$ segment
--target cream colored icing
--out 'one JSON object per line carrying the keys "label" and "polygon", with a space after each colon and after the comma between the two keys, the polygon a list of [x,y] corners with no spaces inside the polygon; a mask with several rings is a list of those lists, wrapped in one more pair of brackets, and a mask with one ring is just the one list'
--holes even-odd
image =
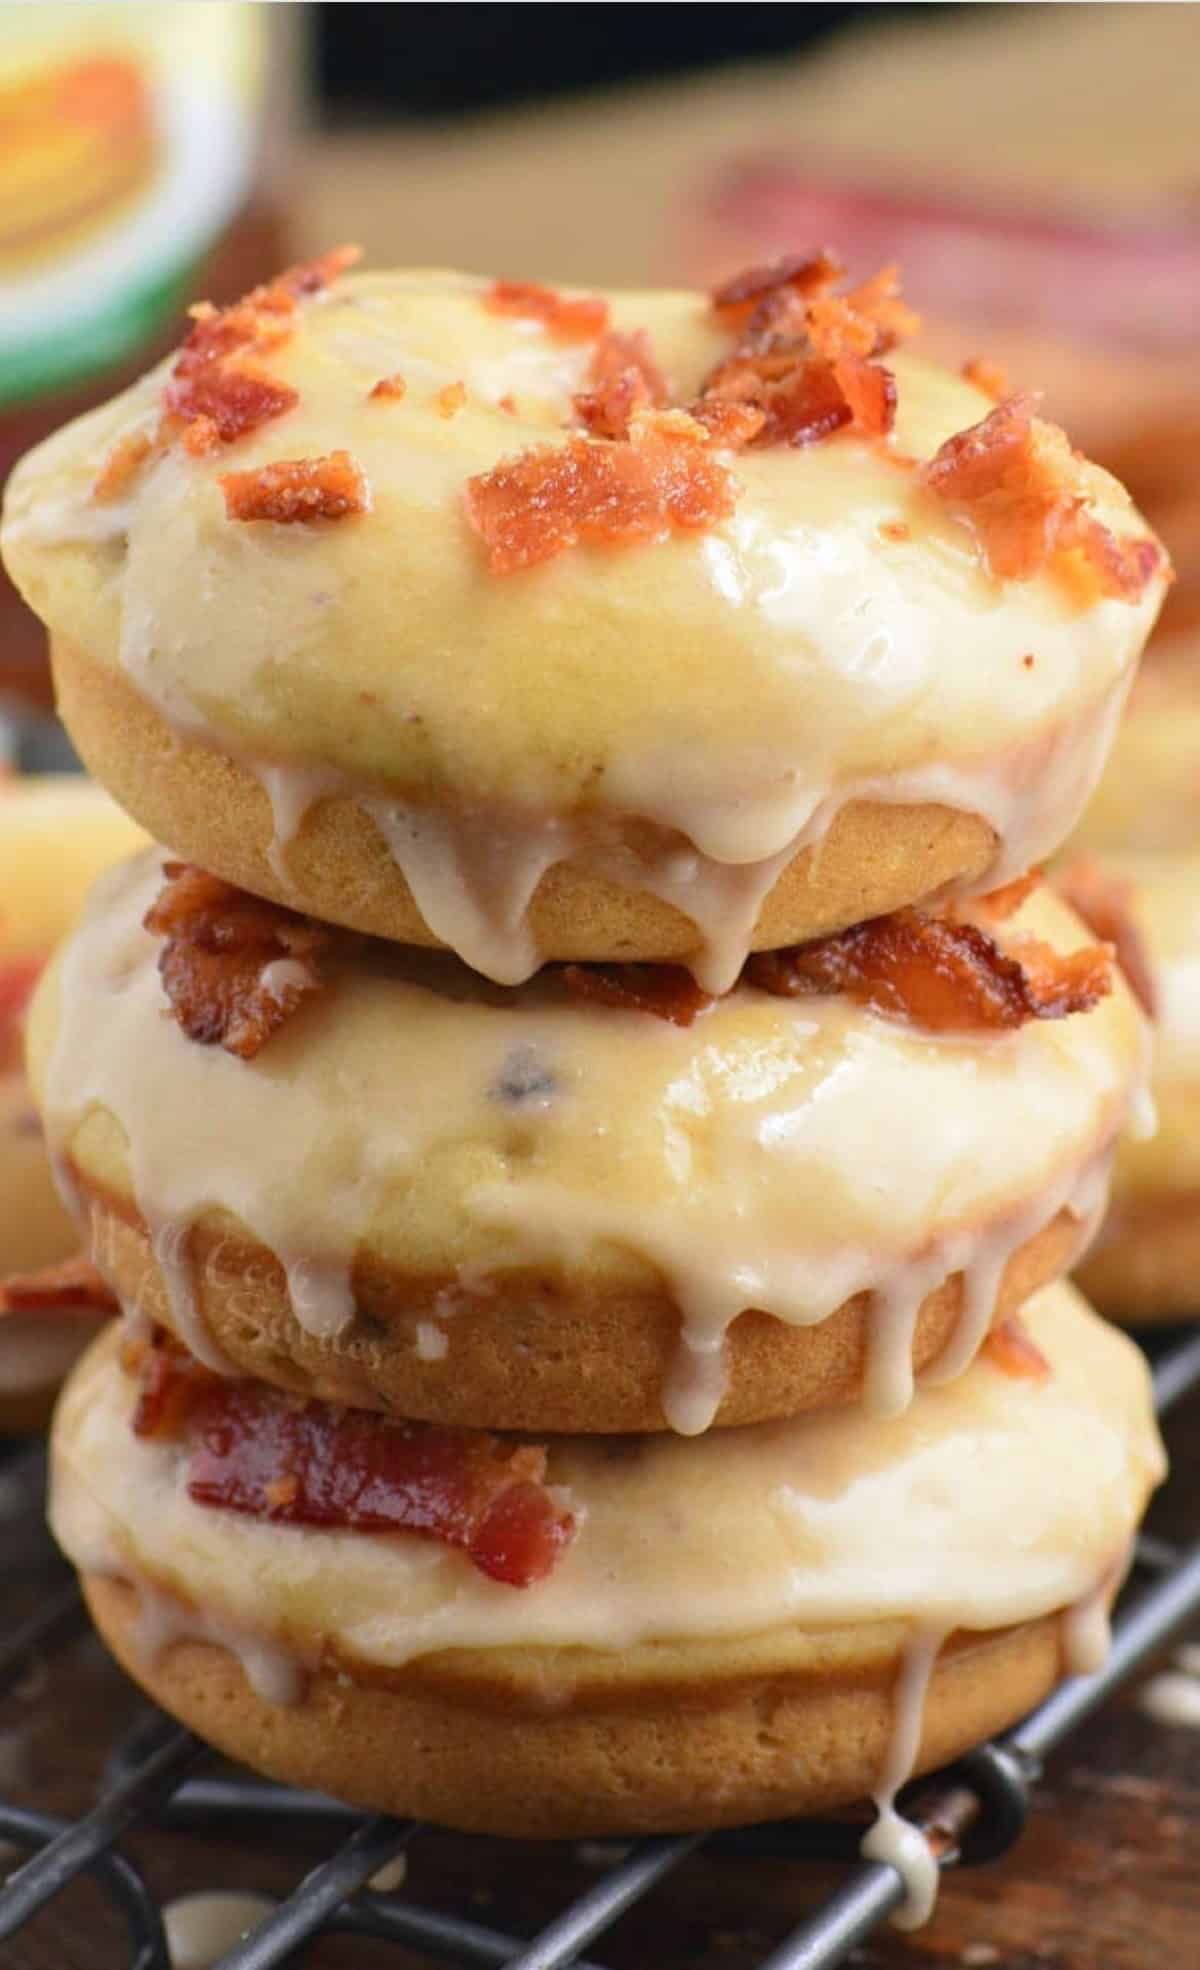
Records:
{"label": "cream colored icing", "polygon": [[[299,405],[237,445],[239,468],[348,447],[371,485],[372,513],[329,528],[230,523],[217,482],[230,456],[194,459],[174,448],[135,480],[118,532],[100,539],[91,485],[113,442],[149,416],[165,371],[45,442],[14,473],[4,543],[13,574],[56,631],[122,668],[175,728],[257,763],[275,803],[278,858],[327,770],[364,799],[438,933],[475,967],[512,983],[532,967],[522,907],[546,861],[566,851],[606,873],[606,832],[630,820],[658,822],[673,844],[649,856],[638,878],[694,915],[704,941],[699,970],[716,985],[736,974],[747,927],[780,867],[851,799],[940,800],[986,816],[1002,837],[982,887],[1052,853],[1083,807],[1161,593],[1083,606],[1052,575],[1001,585],[988,576],[968,527],[920,491],[910,466],[991,407],[973,386],[902,351],[893,358],[899,395],[896,429],[885,445],[844,436],[807,449],[769,448],[732,459],[740,491],[733,515],[712,530],[634,549],[579,548],[519,577],[493,577],[463,515],[466,479],[561,431],[588,357],[529,321],[499,318],[482,307],[483,280],[417,271],[351,277],[304,308],[302,326],[269,367],[301,392]],[[614,325],[649,328],[675,392],[686,399],[728,344],[700,295],[639,293],[613,296]],[[1143,526],[1117,483],[1097,471],[1088,492],[1097,515],[1122,535]],[[398,369],[414,386],[391,406],[369,400],[372,382]],[[461,379],[468,399],[456,417],[440,415],[437,390]],[[506,875],[499,895],[487,885],[502,840]]]}
{"label": "cream colored icing", "polygon": [[1055,1285],[1028,1303],[1029,1330],[1055,1371],[1043,1384],[1012,1378],[982,1357],[954,1383],[923,1391],[905,1415],[883,1420],[844,1410],[684,1440],[668,1435],[622,1440],[552,1439],[548,1478],[567,1490],[582,1525],[549,1578],[518,1591],[485,1578],[461,1555],[413,1535],[381,1536],[280,1527],[201,1507],[187,1497],[181,1448],[131,1436],[132,1386],[120,1369],[117,1337],[102,1338],[75,1373],[60,1405],[54,1433],[51,1518],[63,1550],[83,1569],[146,1581],[235,1634],[281,1643],[300,1661],[319,1660],[326,1646],[345,1659],[396,1667],[431,1651],[515,1645],[619,1651],[645,1641],[684,1641],[897,1619],[925,1632],[993,1629],[1060,1611],[1091,1592],[1125,1552],[1149,1490],[1165,1469],[1142,1356],[1127,1338],[1093,1316],[1070,1286]]}
{"label": "cream colored icing", "polygon": [[906,1900],[891,1918],[896,1927],[907,1930],[923,1926],[933,1911],[938,1885],[938,1862],[922,1832],[895,1810],[896,1795],[913,1773],[919,1751],[926,1699],[931,1676],[945,1635],[940,1629],[915,1627],[904,1648],[894,1699],[894,1722],[887,1758],[874,1794],[877,1818],[860,1843],[864,1858],[892,1864],[905,1882]]}
{"label": "cream colored icing", "polygon": [[252,1893],[204,1890],[173,1898],[162,1910],[171,1970],[212,1970],[242,1938],[278,1906],[273,1899]]}
{"label": "cream colored icing", "polygon": [[[985,1331],[1006,1257],[1064,1208],[1088,1226],[1099,1203],[1108,1148],[1142,1072],[1143,1024],[1122,988],[1090,1013],[993,1037],[934,1037],[832,997],[787,1002],[741,986],[684,1030],[648,1016],[565,1000],[552,973],[511,994],[486,985],[450,958],[340,945],[327,963],[329,981],[251,1063],[187,1040],[168,1012],[156,966],[161,944],[140,927],[161,876],[154,852],[108,877],[34,1003],[29,1057],[54,1156],[138,1202],[167,1278],[174,1326],[192,1352],[220,1371],[224,1364],[199,1314],[189,1252],[190,1227],[212,1213],[228,1213],[275,1253],[287,1273],[296,1320],[331,1344],[353,1321],[352,1265],[363,1248],[406,1271],[455,1272],[466,1296],[486,1295],[489,1274],[514,1267],[564,1270],[600,1285],[665,1282],[682,1311],[681,1350],[665,1396],[670,1421],[685,1432],[706,1428],[720,1395],[722,1342],[729,1323],[750,1306],[797,1325],[818,1322],[860,1291],[877,1294],[868,1384],[875,1408],[900,1409],[911,1395],[911,1329],[921,1298],[956,1270],[965,1273],[965,1317],[941,1372],[962,1368]],[[1028,902],[1012,927],[1070,948],[1082,938],[1075,920],[1046,892]]]}

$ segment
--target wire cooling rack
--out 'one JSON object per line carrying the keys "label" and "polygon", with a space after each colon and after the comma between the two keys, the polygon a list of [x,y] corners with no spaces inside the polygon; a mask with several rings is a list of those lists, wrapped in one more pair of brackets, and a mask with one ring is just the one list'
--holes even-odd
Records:
{"label": "wire cooling rack", "polygon": [[[901,1904],[904,1884],[891,1866],[858,1858],[859,1829],[845,1823],[805,1820],[723,1833],[640,1840],[622,1851],[586,1891],[548,1914],[535,1936],[519,1936],[367,1886],[380,1870],[403,1854],[418,1829],[417,1823],[355,1813],[324,1797],[217,1770],[206,1745],[157,1710],[149,1710],[113,1750],[96,1804],[74,1820],[0,1802],[0,1839],[28,1856],[0,1889],[0,1945],[84,1874],[98,1884],[126,1929],[129,1970],[171,1970],[162,1913],[142,1871],[120,1849],[126,1836],[153,1824],[185,1832],[237,1827],[262,1843],[303,1829],[327,1843],[329,1854],[221,1960],[217,1970],[278,1970],[318,1937],[366,1937],[459,1966],[503,1966],[503,1970],[603,1970],[585,1951],[630,1908],[655,1892],[668,1897],[667,1876],[697,1850],[847,1865],[844,1883],[758,1961],[757,1970],[833,1970]],[[1044,1759],[1200,1609],[1200,1541],[1187,1549],[1144,1535],[1138,1545],[1131,1582],[1119,1606],[1108,1663],[1098,1674],[1070,1679],[1024,1722],[946,1770],[909,1788],[901,1804],[928,1838],[943,1867],[981,1863],[1004,1853],[1020,1835]],[[0,1646],[0,1698],[37,1670],[51,1687],[55,1663],[87,1629],[87,1617],[74,1584],[66,1583],[44,1598],[36,1613]],[[1161,1347],[1154,1366],[1155,1402],[1161,1417],[1200,1382],[1200,1330]],[[40,1490],[41,1452],[24,1450],[3,1468],[7,1484],[27,1487],[32,1515]]]}

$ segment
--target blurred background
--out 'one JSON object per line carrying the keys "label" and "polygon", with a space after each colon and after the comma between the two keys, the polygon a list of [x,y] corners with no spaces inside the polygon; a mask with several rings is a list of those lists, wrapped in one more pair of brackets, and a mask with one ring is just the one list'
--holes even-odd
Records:
{"label": "blurred background", "polygon": [[[1199,616],[1200,498],[1187,465],[1200,436],[1195,350],[1200,309],[1200,8],[1194,5],[538,6],[355,4],[0,2],[0,477],[29,443],[146,367],[176,338],[185,303],[200,294],[227,300],[285,262],[351,238],[377,263],[436,263],[581,285],[710,282],[751,261],[825,242],[838,248],[856,276],[898,258],[935,350],[957,360],[983,354],[1006,366],[1015,386],[1038,385],[1077,440],[1125,475],[1173,544],[1182,574],[1170,606],[1176,628]],[[47,700],[40,634],[9,590],[0,592],[0,693]]]}

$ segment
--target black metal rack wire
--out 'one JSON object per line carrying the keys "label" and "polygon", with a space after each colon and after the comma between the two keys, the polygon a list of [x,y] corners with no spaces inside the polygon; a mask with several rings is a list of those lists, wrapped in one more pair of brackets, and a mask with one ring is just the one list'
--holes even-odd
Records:
{"label": "black metal rack wire", "polygon": [[[171,1970],[162,1915],[140,1871],[119,1849],[125,1834],[150,1821],[182,1829],[232,1823],[278,1829],[303,1824],[330,1838],[333,1851],[217,1965],[217,1970],[277,1970],[318,1936],[351,1935],[415,1947],[457,1966],[501,1966],[503,1970],[603,1970],[583,1954],[626,1910],[656,1889],[696,1849],[847,1863],[846,1881],[759,1962],[758,1970],[833,1970],[903,1901],[903,1883],[892,1866],[858,1858],[859,1829],[844,1823],[806,1820],[713,1834],[637,1840],[582,1894],[550,1916],[535,1937],[522,1937],[368,1888],[373,1875],[403,1853],[418,1829],[415,1823],[356,1813],[320,1795],[202,1769],[213,1755],[196,1737],[153,1709],[113,1751],[99,1799],[85,1816],[72,1821],[0,1802],[0,1839],[31,1855],[0,1889],[0,1943],[7,1939],[82,1873],[95,1878],[126,1925],[129,1970]],[[1070,1679],[1020,1725],[901,1795],[904,1811],[924,1833],[944,1867],[982,1863],[1007,1851],[1024,1827],[1032,1787],[1048,1754],[1200,1611],[1200,1540],[1186,1550],[1145,1535],[1138,1543],[1131,1583],[1119,1605],[1108,1663],[1098,1674]],[[0,1697],[35,1665],[57,1654],[87,1629],[87,1618],[75,1587],[65,1584],[0,1649]],[[1200,1331],[1193,1331],[1162,1349],[1154,1366],[1155,1401],[1160,1417],[1200,1384]],[[25,1479],[35,1488],[38,1451],[25,1452]]]}

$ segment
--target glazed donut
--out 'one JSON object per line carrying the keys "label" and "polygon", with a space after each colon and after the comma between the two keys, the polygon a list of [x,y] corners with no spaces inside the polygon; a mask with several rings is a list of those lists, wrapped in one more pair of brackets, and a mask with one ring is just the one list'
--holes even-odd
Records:
{"label": "glazed donut", "polygon": [[[74,776],[0,779],[0,1277],[52,1265],[78,1250],[79,1233],[56,1192],[46,1158],[40,1123],[20,1066],[20,1017],[34,971],[72,921],[97,873],[141,841],[141,833],[101,790]],[[0,1313],[0,1434],[24,1431],[44,1424],[61,1377],[98,1326],[97,1320],[81,1312],[62,1317]]]}
{"label": "glazed donut", "polygon": [[1058,1284],[1027,1307],[1028,1334],[1051,1371],[1043,1381],[1018,1380],[983,1357],[952,1385],[923,1391],[906,1415],[882,1422],[848,1410],[684,1441],[669,1436],[552,1441],[545,1477],[578,1529],[551,1572],[527,1586],[504,1585],[434,1539],[287,1525],[195,1500],[188,1442],[132,1434],[133,1391],[115,1331],[96,1344],[73,1376],[55,1417],[50,1518],[107,1642],[150,1695],[228,1754],[266,1772],[370,1807],[502,1835],[626,1834],[735,1823],[832,1807],[894,1786],[1013,1721],[1083,1658],[1084,1629],[1101,1621],[1148,1493],[1164,1471],[1144,1362],[1133,1345]]}
{"label": "glazed donut", "polygon": [[[937,1034],[836,993],[782,998],[748,979],[683,1025],[576,995],[553,967],[519,989],[490,986],[453,959],[325,933],[320,986],[252,1060],[194,1040],[172,1019],[159,968],[165,944],[142,924],[163,889],[162,853],[150,850],[99,884],[82,925],[39,991],[30,1019],[29,1067],[55,1156],[69,1173],[90,1254],[127,1303],[170,1329],[206,1364],[340,1402],[464,1427],[612,1432],[744,1423],[865,1395],[885,1411],[908,1401],[914,1370],[949,1376],[964,1367],[991,1324],[1072,1262],[1102,1205],[1112,1144],[1142,1081],[1144,1023],[1122,982],[1089,1010],[1000,1032]],[[1044,888],[1027,897],[1004,927],[1014,950],[1029,938],[1066,953],[1085,943],[1078,920]]]}
{"label": "glazed donut", "polygon": [[[994,407],[976,387],[902,352],[867,379],[888,401],[875,434],[843,429],[835,443],[753,445],[735,452],[682,409],[737,347],[705,298],[674,292],[542,299],[542,315],[504,305],[506,289],[466,275],[418,272],[326,278],[304,271],[234,318],[201,316],[180,359],[38,447],[9,481],[4,552],[18,586],[49,625],[61,712],[91,770],[170,848],[231,881],[327,920],[408,943],[449,946],[485,976],[515,984],[546,959],[682,959],[712,991],[731,985],[749,948],[781,947],[949,889],[985,890],[1041,860],[1064,839],[1092,787],[1164,585],[1161,558],[1117,481],[1075,459],[1058,505],[1106,540],[1103,593],[1079,576],[1074,548],[1001,581],[970,513],[931,491],[925,465]],[[577,406],[614,334],[637,350],[669,408],[614,447],[578,436]],[[512,571],[512,561],[552,552],[520,531],[579,511],[590,475],[660,470],[667,476],[578,523],[607,535]],[[249,334],[254,366],[222,397],[204,350]],[[1010,479],[1050,469],[1047,431],[1025,415],[1023,448]],[[525,487],[530,474],[559,473],[555,498]],[[563,309],[593,323],[557,333]],[[1050,556],[1045,515],[1029,522]]]}
{"label": "glazed donut", "polygon": [[1151,1092],[1158,1119],[1157,1131],[1148,1139],[1123,1138],[1117,1150],[1110,1211],[1080,1272],[1081,1282],[1103,1313],[1134,1324],[1200,1314],[1200,851],[1187,854],[1105,856],[1100,866],[1127,911],[1143,954],[1155,1001]]}

